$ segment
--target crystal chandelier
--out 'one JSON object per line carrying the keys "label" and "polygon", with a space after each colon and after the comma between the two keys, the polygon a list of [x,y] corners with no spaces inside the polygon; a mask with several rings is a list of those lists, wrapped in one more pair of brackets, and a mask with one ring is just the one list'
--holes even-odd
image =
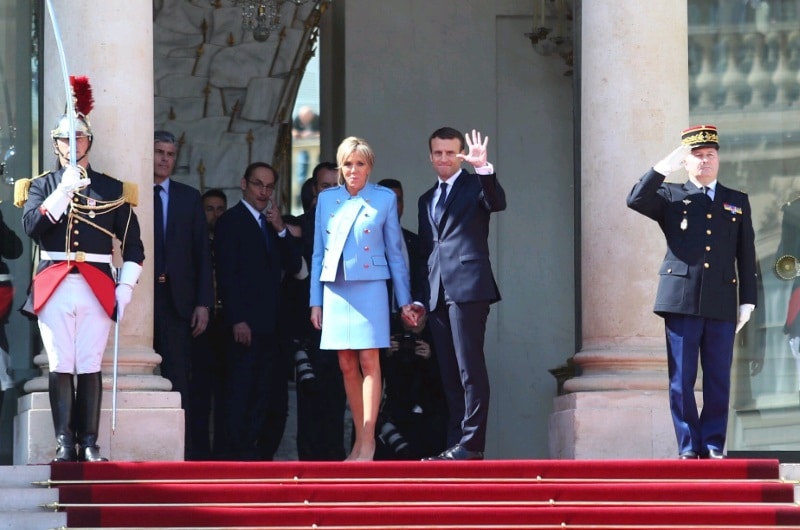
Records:
{"label": "crystal chandelier", "polygon": [[263,42],[267,40],[271,34],[279,29],[281,24],[281,9],[284,4],[288,2],[300,6],[309,0],[231,0],[233,5],[241,7],[242,13],[242,28],[248,31],[252,31],[253,36],[256,41]]}
{"label": "crystal chandelier", "polygon": [[534,26],[531,32],[524,34],[530,39],[534,49],[537,53],[544,56],[557,55],[561,57],[570,69],[569,74],[573,65],[573,0],[534,0]]}

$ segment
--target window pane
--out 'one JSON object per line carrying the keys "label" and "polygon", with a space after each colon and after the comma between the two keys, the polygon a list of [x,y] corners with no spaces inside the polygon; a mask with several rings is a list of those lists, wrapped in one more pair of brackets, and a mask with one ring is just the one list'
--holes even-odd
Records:
{"label": "window pane", "polygon": [[[776,272],[776,262],[783,255],[800,257],[800,144],[800,41],[797,0],[764,0],[729,1],[690,0],[688,4],[689,22],[690,124],[712,123],[718,126],[720,133],[720,181],[727,186],[747,192],[750,198],[761,277],[758,307],[751,321],[737,337],[732,376],[731,410],[729,424],[728,449],[734,451],[795,451],[800,449],[800,318],[794,318],[800,306],[800,278],[795,279],[795,263],[790,257],[783,263],[790,280],[780,279]],[[760,372],[754,363],[763,362]]]}

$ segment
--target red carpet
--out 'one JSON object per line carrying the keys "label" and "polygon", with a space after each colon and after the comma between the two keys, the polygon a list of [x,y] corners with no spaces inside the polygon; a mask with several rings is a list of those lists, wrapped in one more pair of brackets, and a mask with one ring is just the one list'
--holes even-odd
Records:
{"label": "red carpet", "polygon": [[140,528],[315,528],[319,529],[394,528],[504,529],[517,528],[749,528],[800,525],[800,508],[794,505],[793,484],[779,481],[778,461],[729,459],[722,461],[524,461],[321,463],[298,462],[253,463],[233,462],[174,463],[158,462],[139,463],[53,464],[51,479],[59,489],[59,508],[67,511],[69,528],[92,527]]}

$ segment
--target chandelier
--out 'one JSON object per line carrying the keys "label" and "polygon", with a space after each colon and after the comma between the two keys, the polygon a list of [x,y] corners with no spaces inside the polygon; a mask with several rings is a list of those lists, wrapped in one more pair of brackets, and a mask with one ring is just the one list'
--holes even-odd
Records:
{"label": "chandelier", "polygon": [[233,5],[241,7],[242,13],[242,26],[244,30],[251,31],[255,40],[261,42],[268,40],[269,36],[280,28],[281,22],[281,8],[286,2],[300,6],[309,0],[264,0],[260,1],[252,0],[231,0]]}
{"label": "chandelier", "polygon": [[561,57],[570,69],[566,75],[570,75],[573,64],[573,42],[572,33],[573,15],[572,0],[534,0],[533,29],[524,35],[530,39],[535,51],[544,56],[557,55]]}

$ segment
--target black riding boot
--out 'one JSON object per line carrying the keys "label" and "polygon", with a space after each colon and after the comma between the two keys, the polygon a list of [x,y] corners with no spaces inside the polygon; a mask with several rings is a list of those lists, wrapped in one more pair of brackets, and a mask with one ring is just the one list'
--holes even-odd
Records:
{"label": "black riding boot", "polygon": [[102,389],[102,376],[101,372],[85,374],[78,374],[78,380],[76,398],[76,418],[75,427],[79,447],[78,460],[84,462],[99,462],[108,460],[100,456],[100,450],[97,444],[98,430],[101,409]]}
{"label": "black riding boot", "polygon": [[72,413],[75,396],[73,375],[69,373],[62,373],[50,372],[49,377],[49,397],[57,445],[56,455],[51,462],[77,462],[77,455],[72,420]]}

